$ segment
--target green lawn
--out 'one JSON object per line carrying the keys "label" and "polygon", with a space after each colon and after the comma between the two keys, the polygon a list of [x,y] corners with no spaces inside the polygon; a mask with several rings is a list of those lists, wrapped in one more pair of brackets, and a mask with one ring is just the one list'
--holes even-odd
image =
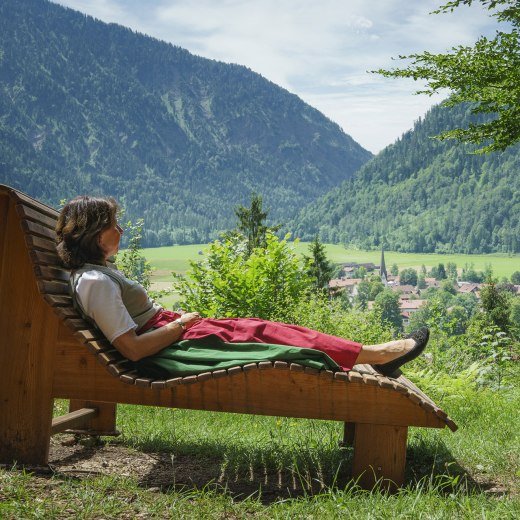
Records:
{"label": "green lawn", "polygon": [[[396,495],[357,490],[348,479],[352,451],[336,446],[343,428],[338,422],[255,416],[133,406],[118,406],[118,426],[124,434],[118,440],[107,439],[99,447],[86,442],[74,444],[70,435],[55,436],[51,449],[51,471],[0,468],[0,518],[90,519],[107,518],[196,518],[327,519],[331,518],[374,519],[514,519],[520,517],[520,437],[519,390],[512,388],[500,391],[480,390],[454,384],[442,389],[433,377],[419,382],[458,423],[459,431],[410,428],[407,455],[408,462],[405,487]],[[65,402],[58,401],[56,411],[64,412]]]}
{"label": "green lawn", "polygon": [[[400,269],[411,267],[418,269],[424,264],[428,269],[440,263],[455,262],[460,270],[466,264],[473,263],[476,270],[484,270],[487,263],[492,265],[495,276],[509,278],[514,271],[520,271],[520,255],[493,254],[487,255],[448,255],[404,253],[385,251],[385,260],[388,271],[395,262]],[[166,288],[172,280],[171,272],[184,274],[189,267],[189,261],[202,259],[204,251],[209,247],[205,244],[177,246],[144,249],[144,254],[155,269],[152,278],[155,287]],[[346,249],[342,245],[326,244],[328,259],[335,263],[354,262],[372,262],[379,266],[381,255],[380,251],[365,251]],[[171,309],[177,307],[178,296],[174,293],[158,299],[165,308]],[[297,252],[301,254],[308,254],[308,248],[309,244],[300,242],[295,247]]]}
{"label": "green lawn", "polygon": [[[495,254],[483,255],[471,255],[455,254],[449,255],[404,253],[385,251],[385,259],[388,270],[395,262],[400,269],[408,267],[418,268],[423,264],[428,268],[442,263],[455,262],[460,270],[464,265],[473,263],[476,270],[483,270],[487,264],[491,264],[495,275],[499,277],[505,276],[509,278],[514,271],[520,271],[520,255]],[[156,248],[148,248],[143,251],[145,256],[157,270],[153,281],[167,281],[171,280],[170,271],[184,273],[189,267],[189,260],[196,260],[201,258],[200,252],[204,252],[208,246],[203,244],[199,245],[176,246]],[[365,251],[346,249],[342,245],[326,244],[327,253],[330,260],[335,263],[350,262],[372,262],[379,265],[381,256],[381,251]],[[308,243],[297,243],[296,250],[301,254],[308,254]]]}

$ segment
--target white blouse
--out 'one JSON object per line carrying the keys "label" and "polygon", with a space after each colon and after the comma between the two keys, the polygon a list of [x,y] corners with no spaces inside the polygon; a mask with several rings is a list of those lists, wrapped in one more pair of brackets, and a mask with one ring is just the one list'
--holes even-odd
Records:
{"label": "white blouse", "polygon": [[120,336],[130,330],[137,329],[137,325],[131,317],[122,301],[120,286],[108,276],[97,270],[91,270],[82,274],[78,281],[76,288],[76,295],[86,315],[93,319],[99,328],[111,343]]}

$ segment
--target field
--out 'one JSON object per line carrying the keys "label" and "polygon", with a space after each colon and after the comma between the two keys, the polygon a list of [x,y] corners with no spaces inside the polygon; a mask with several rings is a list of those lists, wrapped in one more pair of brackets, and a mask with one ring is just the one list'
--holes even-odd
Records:
{"label": "field", "polygon": [[[449,254],[451,255],[405,253],[385,251],[385,261],[388,270],[395,262],[400,269],[408,267],[420,268],[423,264],[428,268],[442,263],[455,262],[460,270],[466,264],[473,264],[476,270],[483,270],[488,263],[492,265],[494,274],[500,278],[504,276],[509,277],[515,271],[520,270],[520,255],[495,254],[479,255]],[[196,260],[201,258],[201,254],[208,248],[207,244],[198,245],[176,246],[144,249],[144,255],[157,270],[153,281],[166,281],[171,279],[170,272],[184,273],[189,268],[189,260]],[[378,265],[382,256],[380,251],[363,251],[351,249],[347,249],[340,245],[332,244],[326,244],[328,259],[335,263],[352,262],[372,262]],[[308,254],[308,243],[296,243],[295,250],[301,254]]]}
{"label": "field", "polygon": [[[520,271],[520,255],[495,254],[483,255],[471,255],[455,254],[449,255],[405,253],[385,251],[385,260],[388,271],[395,262],[400,269],[411,267],[418,269],[424,264],[428,269],[440,263],[454,262],[460,271],[465,264],[473,264],[476,270],[483,271],[487,264],[492,264],[494,275],[500,278],[505,277],[509,278],[514,271]],[[157,289],[168,289],[172,280],[171,272],[184,274],[189,267],[189,261],[201,259],[204,252],[209,246],[203,244],[196,245],[176,246],[144,249],[144,255],[151,263],[155,270],[152,276],[152,288]],[[381,258],[381,251],[363,251],[351,249],[347,249],[340,245],[326,244],[327,254],[329,260],[335,263],[358,262],[372,262],[378,266]],[[170,308],[175,305],[177,298],[175,294],[159,299],[165,307]],[[295,250],[301,255],[308,254],[308,243],[296,243]]]}

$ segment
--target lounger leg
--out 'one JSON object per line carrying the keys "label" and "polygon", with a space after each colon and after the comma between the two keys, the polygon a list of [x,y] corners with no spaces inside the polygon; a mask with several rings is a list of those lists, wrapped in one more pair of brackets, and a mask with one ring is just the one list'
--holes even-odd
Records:
{"label": "lounger leg", "polygon": [[372,489],[377,482],[385,489],[393,490],[403,485],[404,478],[406,455],[407,427],[370,424],[361,424],[357,423],[355,428],[354,449],[354,455],[352,475],[364,489]]}
{"label": "lounger leg", "polygon": [[70,412],[84,408],[94,408],[98,410],[98,414],[94,418],[89,420],[84,429],[80,430],[74,430],[74,433],[83,433],[92,435],[115,436],[119,435],[121,433],[116,430],[116,412],[117,404],[115,403],[100,402],[94,401],[70,400],[69,411]]}
{"label": "lounger leg", "polygon": [[339,443],[341,448],[342,447],[354,446],[354,441],[356,424],[351,422],[345,422],[344,425],[344,431],[343,440]]}

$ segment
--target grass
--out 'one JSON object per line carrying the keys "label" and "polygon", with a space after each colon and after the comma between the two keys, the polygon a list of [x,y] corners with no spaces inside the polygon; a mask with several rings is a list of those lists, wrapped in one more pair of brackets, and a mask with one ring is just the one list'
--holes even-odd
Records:
{"label": "grass", "polygon": [[[436,254],[401,253],[399,252],[385,251],[385,260],[388,270],[395,262],[401,269],[409,267],[420,268],[423,264],[428,268],[444,263],[455,262],[460,270],[464,265],[473,263],[476,270],[484,270],[487,263],[492,265],[494,274],[500,278],[505,276],[509,278],[514,271],[520,271],[520,255],[497,254],[479,255],[448,254],[444,255]],[[207,249],[207,245],[187,245],[156,248],[148,248],[144,250],[144,255],[157,270],[153,281],[171,281],[171,271],[184,274],[189,267],[189,260],[196,260],[202,257],[198,252],[203,252]],[[380,262],[381,251],[365,251],[346,249],[342,245],[326,244],[327,256],[333,263],[352,262],[374,262],[377,266]],[[296,244],[296,251],[300,254],[308,254],[308,243],[303,243]]]}
{"label": "grass", "polygon": [[[410,267],[418,269],[424,264],[428,269],[441,263],[455,262],[460,270],[466,264],[473,264],[476,270],[484,270],[487,264],[491,264],[495,276],[509,278],[514,271],[520,271],[520,255],[495,254],[483,255],[467,255],[457,254],[449,255],[404,253],[385,251],[385,260],[388,271],[395,262],[402,269]],[[172,280],[171,272],[183,274],[189,269],[189,260],[199,260],[208,245],[194,245],[176,246],[144,249],[143,253],[154,268],[151,280],[155,287],[164,289],[169,288]],[[346,249],[341,245],[331,244],[326,244],[327,254],[329,260],[335,263],[358,262],[372,262],[376,265],[380,264],[381,251],[365,251]],[[177,307],[178,295],[174,293],[157,299],[164,307],[169,309]],[[301,255],[308,254],[309,243],[296,243],[296,251]]]}
{"label": "grass", "polygon": [[[348,479],[351,451],[338,449],[337,442],[341,434],[341,425],[335,422],[292,419],[132,406],[118,406],[118,425],[124,435],[99,447],[83,447],[74,455],[54,461],[56,472],[47,474],[14,468],[0,470],[0,518],[341,518],[440,518],[484,518],[511,519],[520,517],[520,417],[518,413],[520,390],[514,387],[498,392],[468,388],[423,376],[420,383],[450,414],[459,425],[458,431],[411,428],[407,450],[408,466],[405,487],[396,495],[358,490]],[[130,457],[126,465],[116,458],[106,458],[107,467],[100,465],[97,472],[81,473],[76,468],[95,459],[95,454],[109,449],[116,450],[120,459]],[[63,411],[64,402],[57,402],[57,411]]]}

